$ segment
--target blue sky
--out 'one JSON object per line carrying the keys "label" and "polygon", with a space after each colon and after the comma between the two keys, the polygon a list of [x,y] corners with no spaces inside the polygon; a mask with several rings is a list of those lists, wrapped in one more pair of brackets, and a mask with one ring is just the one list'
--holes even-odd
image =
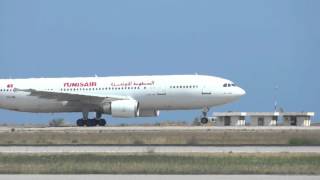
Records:
{"label": "blue sky", "polygon": [[[212,111],[273,111],[275,87],[280,87],[277,91],[278,103],[285,111],[314,111],[319,115],[320,86],[318,73],[320,62],[320,1],[314,0],[265,0],[222,0],[218,1],[210,0],[161,0],[156,1],[144,0],[115,0],[111,1],[97,0],[92,1],[70,0],[27,0],[0,0],[0,78],[56,77],[69,76],[104,76],[170,74],[203,74],[220,76],[233,80],[247,91],[247,95],[236,103],[213,109]],[[8,122],[21,123],[42,123],[54,118],[62,117],[73,123],[81,114],[36,114],[12,112],[1,110],[0,123]],[[178,111],[176,112],[163,112],[159,118],[120,119],[108,118],[111,123],[158,121],[167,120],[181,120],[192,121],[194,117],[200,115],[200,111]]]}

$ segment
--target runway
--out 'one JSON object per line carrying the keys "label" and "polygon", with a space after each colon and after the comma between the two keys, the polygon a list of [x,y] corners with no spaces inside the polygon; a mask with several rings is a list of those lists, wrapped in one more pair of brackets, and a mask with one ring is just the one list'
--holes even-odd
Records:
{"label": "runway", "polygon": [[160,180],[164,179],[169,180],[178,180],[182,179],[187,180],[191,180],[195,179],[200,180],[209,180],[213,179],[218,180],[302,180],[300,179],[307,180],[318,180],[320,177],[318,176],[308,176],[304,175],[300,176],[274,175],[0,175],[0,179],[3,180],[54,180],[58,179],[73,180],[92,180],[90,179],[99,180],[103,180],[107,179],[118,180]]}
{"label": "runway", "polygon": [[126,126],[122,127],[118,126],[96,127],[5,127],[1,126],[0,129],[0,133],[11,132],[13,128],[15,132],[102,132],[115,132],[113,131],[120,132],[138,132],[171,131],[204,131],[227,130],[234,130],[257,131],[272,131],[277,130],[275,131],[288,130],[301,130],[305,131],[320,130],[320,128],[315,126],[308,127],[292,126],[275,126],[277,127],[271,126],[224,126],[220,127],[214,126]]}
{"label": "runway", "polygon": [[320,146],[0,146],[0,153],[38,153],[42,154],[59,153],[320,153]]}

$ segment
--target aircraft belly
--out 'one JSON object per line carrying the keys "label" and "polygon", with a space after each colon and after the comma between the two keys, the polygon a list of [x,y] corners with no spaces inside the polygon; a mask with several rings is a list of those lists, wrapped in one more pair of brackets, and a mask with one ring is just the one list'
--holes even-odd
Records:
{"label": "aircraft belly", "polygon": [[167,110],[188,109],[195,109],[202,108],[202,104],[201,100],[197,97],[187,96],[189,97],[181,96],[179,97],[175,96],[165,95],[163,96],[145,97],[138,100],[140,104],[140,108],[144,109],[148,109]]}
{"label": "aircraft belly", "polygon": [[36,97],[22,96],[9,96],[3,97],[2,95],[0,105],[1,108],[11,110],[25,112],[66,112],[71,111],[61,102],[60,102],[53,100],[40,99]]}
{"label": "aircraft belly", "polygon": [[138,98],[138,100],[140,104],[140,108],[147,109],[168,110],[174,110],[201,109],[204,107],[212,107],[221,105],[227,103],[225,99],[223,97],[211,95],[209,96],[198,95],[192,94],[176,95],[178,94],[172,95],[168,94],[170,95],[148,97]]}

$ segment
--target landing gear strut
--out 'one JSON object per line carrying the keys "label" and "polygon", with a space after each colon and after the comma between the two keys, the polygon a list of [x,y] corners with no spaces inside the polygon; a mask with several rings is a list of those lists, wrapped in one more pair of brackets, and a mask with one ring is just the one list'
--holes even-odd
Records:
{"label": "landing gear strut", "polygon": [[101,113],[97,112],[96,113],[96,118],[94,119],[88,119],[89,112],[83,112],[83,118],[78,120],[77,121],[77,126],[86,126],[90,127],[99,125],[100,126],[104,126],[106,125],[106,121],[105,119],[101,119],[102,115]]}
{"label": "landing gear strut", "polygon": [[205,107],[206,108],[203,108],[202,112],[202,116],[200,120],[201,124],[207,124],[209,121],[207,117],[207,113],[209,112],[209,108]]}

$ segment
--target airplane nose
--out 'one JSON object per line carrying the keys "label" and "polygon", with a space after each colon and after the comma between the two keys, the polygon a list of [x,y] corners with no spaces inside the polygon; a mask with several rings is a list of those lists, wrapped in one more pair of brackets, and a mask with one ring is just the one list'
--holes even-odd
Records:
{"label": "airplane nose", "polygon": [[246,92],[244,89],[240,88],[239,89],[239,96],[243,96],[247,93]]}

